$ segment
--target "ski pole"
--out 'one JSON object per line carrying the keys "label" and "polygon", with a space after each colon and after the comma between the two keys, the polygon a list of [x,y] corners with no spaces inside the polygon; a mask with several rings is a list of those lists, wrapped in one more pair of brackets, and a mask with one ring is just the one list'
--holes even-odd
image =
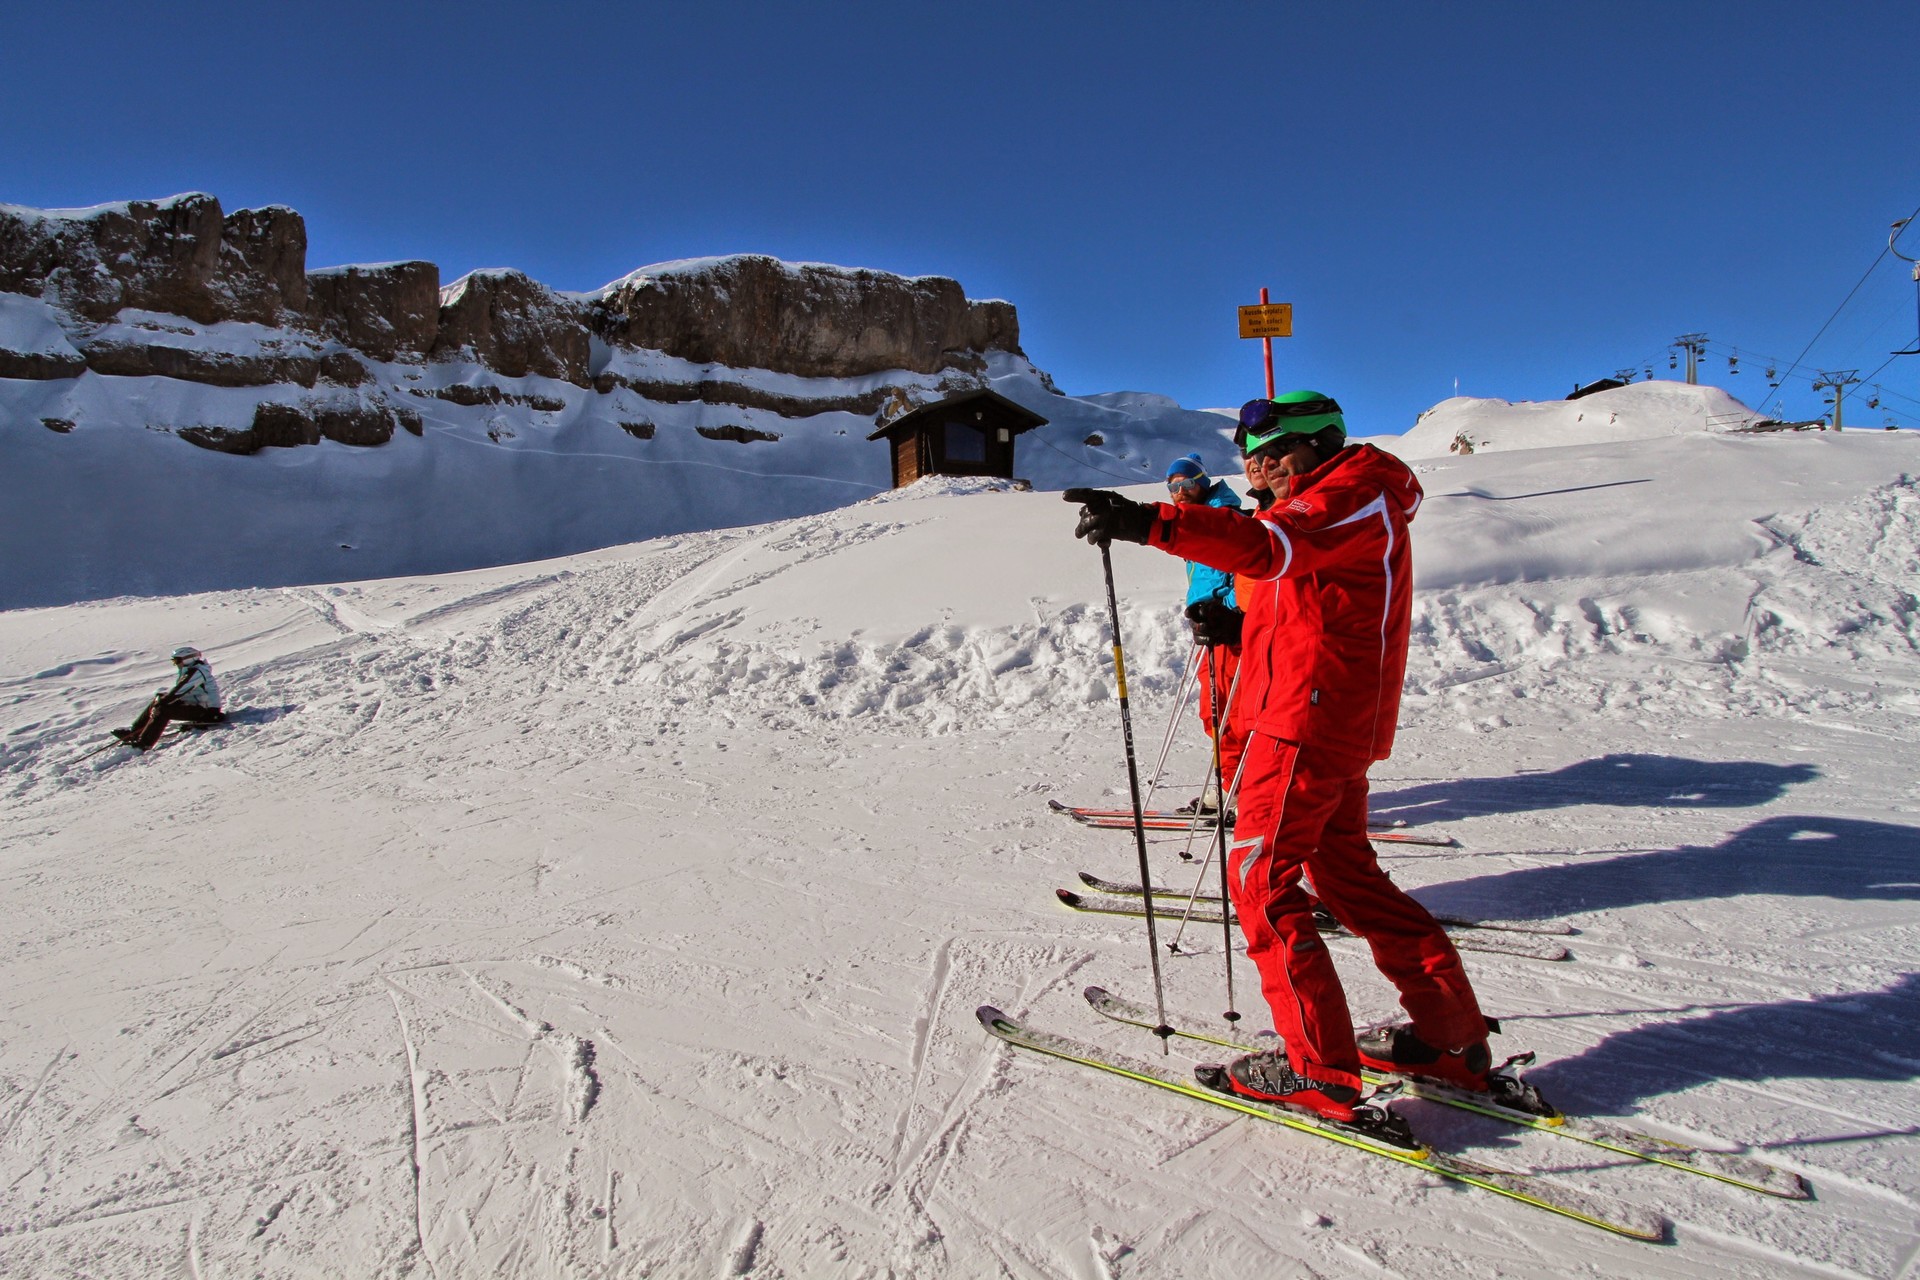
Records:
{"label": "ski pole", "polygon": [[69,765],[78,763],[117,746],[128,745],[119,739],[115,739],[109,742],[90,749],[69,761]]}
{"label": "ski pole", "polygon": [[[1215,853],[1219,859],[1222,903],[1231,902],[1226,847],[1227,780],[1223,777],[1221,739],[1225,729],[1222,704],[1219,694],[1218,647],[1210,647],[1208,652],[1209,672],[1209,694],[1212,712],[1212,775],[1217,798],[1215,821]],[[1232,910],[1222,910],[1227,1007],[1223,1017],[1230,1025],[1240,1019],[1234,996]]]}
{"label": "ski pole", "polygon": [[1155,793],[1164,776],[1166,763],[1177,731],[1180,713],[1199,669],[1197,661],[1201,646],[1196,644],[1190,650],[1172,707],[1159,755],[1149,780],[1143,807],[1150,808]]}
{"label": "ski pole", "polygon": [[1153,906],[1152,889],[1140,788],[1127,690],[1117,597],[1109,544],[1103,539],[1099,544],[1102,560],[1112,633],[1112,644],[1125,755],[1134,822],[1140,877],[1143,891],[1157,1022],[1152,1031],[1161,1039],[1163,1054],[1169,1053],[1168,1040],[1174,1033],[1165,1016],[1163,986]]}
{"label": "ski pole", "polygon": [[[1200,907],[1201,889],[1212,861],[1211,851],[1207,859],[1202,862],[1191,890],[1186,896],[1186,902],[1179,928],[1174,939],[1168,944],[1170,954],[1182,954],[1180,946],[1186,928],[1192,921],[1194,913]],[[1230,930],[1233,912],[1232,901],[1222,898],[1223,915],[1227,916]]]}

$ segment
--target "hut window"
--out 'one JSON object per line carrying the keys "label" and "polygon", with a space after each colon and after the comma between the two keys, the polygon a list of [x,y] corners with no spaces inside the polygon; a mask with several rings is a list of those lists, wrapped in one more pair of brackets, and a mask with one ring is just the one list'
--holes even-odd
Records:
{"label": "hut window", "polygon": [[970,463],[985,463],[987,438],[982,429],[967,423],[949,423],[946,428],[944,457],[947,462]]}

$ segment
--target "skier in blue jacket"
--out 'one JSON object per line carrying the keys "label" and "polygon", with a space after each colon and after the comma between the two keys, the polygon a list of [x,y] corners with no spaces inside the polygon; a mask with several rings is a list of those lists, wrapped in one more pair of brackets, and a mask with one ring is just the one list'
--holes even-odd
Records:
{"label": "skier in blue jacket", "polygon": [[[1226,722],[1224,733],[1218,733],[1222,775],[1230,784],[1241,754],[1242,735],[1236,733],[1226,709],[1239,659],[1238,616],[1232,574],[1189,560],[1184,562],[1188,586],[1184,612],[1193,628],[1196,643],[1208,648],[1201,670],[1199,714],[1209,738],[1217,735],[1214,712],[1218,705]],[[1166,470],[1170,499],[1177,504],[1202,505],[1242,511],[1240,499],[1224,480],[1211,480],[1198,453],[1190,453],[1174,460]],[[1222,803],[1219,787],[1210,781],[1204,793],[1186,806],[1186,811],[1215,812]]]}

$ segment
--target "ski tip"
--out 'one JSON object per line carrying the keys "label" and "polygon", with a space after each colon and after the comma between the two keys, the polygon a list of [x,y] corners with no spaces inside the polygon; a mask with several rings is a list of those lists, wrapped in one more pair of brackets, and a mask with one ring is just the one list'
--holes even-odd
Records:
{"label": "ski tip", "polygon": [[995,1006],[984,1004],[977,1007],[976,1012],[976,1017],[983,1027],[990,1032],[998,1034],[998,1026],[1006,1024],[1010,1021],[1002,1011]]}
{"label": "ski tip", "polygon": [[1090,873],[1082,871],[1078,873],[1078,877],[1083,884],[1090,888],[1097,888],[1100,882],[1100,878],[1093,875]]}
{"label": "ski tip", "polygon": [[1749,1176],[1728,1178],[1723,1174],[1713,1174],[1743,1187],[1775,1198],[1796,1201],[1808,1201],[1814,1199],[1813,1188],[1806,1178],[1790,1170],[1756,1161],[1757,1168],[1744,1168],[1738,1171]]}
{"label": "ski tip", "polygon": [[1052,810],[1058,812],[1071,812],[1070,807],[1065,804],[1057,798],[1049,797],[1046,802],[1048,807]]}
{"label": "ski tip", "polygon": [[1082,997],[1092,1004],[1098,1004],[1107,1000],[1111,994],[1104,987],[1097,985],[1089,985],[1083,988]]}
{"label": "ski tip", "polygon": [[1056,897],[1064,904],[1070,907],[1078,908],[1083,901],[1082,896],[1074,891],[1063,889],[1056,889]]}

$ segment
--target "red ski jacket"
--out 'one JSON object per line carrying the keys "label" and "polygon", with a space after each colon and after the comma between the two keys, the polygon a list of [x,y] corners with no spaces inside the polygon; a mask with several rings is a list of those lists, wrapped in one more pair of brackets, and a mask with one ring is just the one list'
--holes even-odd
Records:
{"label": "red ski jacket", "polygon": [[1292,483],[1291,493],[1251,520],[1230,510],[1161,503],[1148,542],[1182,558],[1241,575],[1252,589],[1238,598],[1244,614],[1239,722],[1253,731],[1370,760],[1385,759],[1391,752],[1406,663],[1412,595],[1409,525],[1423,497],[1419,482],[1402,461],[1370,445],[1356,443]]}

